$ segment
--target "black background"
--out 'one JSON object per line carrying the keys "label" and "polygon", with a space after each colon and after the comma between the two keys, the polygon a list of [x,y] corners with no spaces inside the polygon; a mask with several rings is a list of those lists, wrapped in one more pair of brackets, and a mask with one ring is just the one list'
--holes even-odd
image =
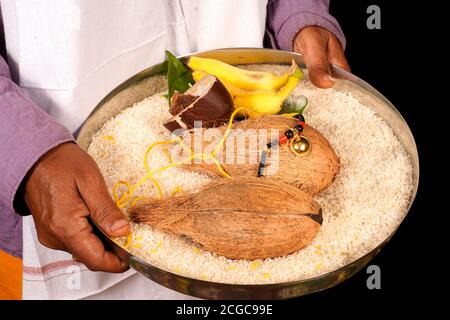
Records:
{"label": "black background", "polygon": [[[388,313],[387,305],[396,305],[399,311],[410,310],[415,307],[425,307],[425,302],[434,296],[436,287],[446,288],[445,284],[448,272],[445,264],[435,253],[439,242],[435,236],[441,220],[441,216],[448,213],[436,210],[432,200],[439,187],[438,183],[432,177],[431,168],[436,166],[432,155],[435,149],[430,134],[436,125],[432,113],[441,105],[436,101],[432,101],[431,87],[442,82],[433,77],[432,72],[436,65],[446,63],[436,57],[435,42],[445,36],[446,30],[434,24],[439,20],[437,14],[440,9],[435,3],[403,1],[332,0],[330,10],[340,23],[347,39],[346,55],[352,68],[352,72],[372,85],[392,102],[401,113],[411,128],[418,146],[421,172],[419,190],[415,201],[408,215],[392,239],[372,262],[381,268],[381,290],[368,290],[366,286],[367,275],[365,269],[343,283],[331,289],[291,300],[280,305],[275,303],[276,313],[286,312],[292,314],[297,314],[300,319],[306,310],[313,311],[317,314],[353,310],[349,315],[360,314],[364,317],[376,311]],[[381,7],[381,30],[369,30],[366,26],[367,15],[366,10],[371,3]],[[174,315],[174,308],[182,303],[157,302],[162,314]],[[114,312],[125,311],[130,308],[118,304]],[[363,307],[367,310],[361,314],[354,307]],[[449,76],[441,72],[442,79]],[[151,308],[158,307],[153,303]]]}
{"label": "black background", "polygon": [[[437,28],[431,35],[426,31],[432,24],[425,18],[437,19],[437,16],[429,16],[427,10],[436,9],[427,5],[404,1],[336,1],[331,1],[330,11],[340,23],[347,40],[346,55],[354,74],[368,82],[389,99],[401,113],[412,130],[419,151],[420,169],[420,181],[418,194],[408,215],[392,239],[371,263],[379,266],[381,270],[381,290],[368,290],[366,286],[367,274],[365,269],[343,283],[328,290],[297,299],[312,303],[317,302],[321,304],[339,302],[344,306],[357,301],[372,309],[378,304],[399,304],[399,301],[409,301],[403,306],[410,309],[416,301],[419,305],[432,296],[434,286],[444,286],[441,282],[445,277],[445,266],[432,254],[438,245],[434,236],[439,218],[432,204],[431,152],[432,148],[429,132],[433,124],[428,116],[434,104],[428,99],[430,86],[433,79],[429,70],[429,57],[426,56],[434,45]],[[381,10],[381,30],[370,30],[366,27],[367,7],[372,4],[378,5]]]}

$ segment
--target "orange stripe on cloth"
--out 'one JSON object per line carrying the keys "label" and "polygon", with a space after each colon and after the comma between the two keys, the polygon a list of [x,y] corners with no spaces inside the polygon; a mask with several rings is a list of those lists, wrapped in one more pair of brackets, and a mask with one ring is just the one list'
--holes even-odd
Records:
{"label": "orange stripe on cloth", "polygon": [[22,300],[22,260],[6,253],[0,250],[0,300]]}

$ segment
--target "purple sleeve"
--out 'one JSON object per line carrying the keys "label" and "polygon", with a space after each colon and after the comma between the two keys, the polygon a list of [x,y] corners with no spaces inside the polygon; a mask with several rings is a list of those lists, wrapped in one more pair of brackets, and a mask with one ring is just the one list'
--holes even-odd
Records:
{"label": "purple sleeve", "polygon": [[334,17],[329,14],[329,0],[269,0],[267,7],[267,28],[273,45],[283,50],[293,51],[293,41],[296,34],[305,27],[310,26],[317,26],[325,28],[334,34],[339,40],[345,50],[346,42],[345,37],[338,23]]}
{"label": "purple sleeve", "polygon": [[11,79],[8,67],[6,63],[0,55],[0,178],[0,205],[14,211],[14,198],[19,185],[35,162],[46,152],[52,148],[64,142],[73,141],[73,138],[70,132],[34,104],[26,95]]}

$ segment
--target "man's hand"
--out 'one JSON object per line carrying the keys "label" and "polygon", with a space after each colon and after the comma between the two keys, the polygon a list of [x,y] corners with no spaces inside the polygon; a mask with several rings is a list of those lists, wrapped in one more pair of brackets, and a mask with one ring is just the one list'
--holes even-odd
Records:
{"label": "man's hand", "polygon": [[345,57],[343,49],[338,39],[329,31],[323,28],[314,26],[309,26],[301,30],[296,36],[294,40],[294,51],[303,54],[309,73],[309,77],[312,83],[319,88],[328,88],[334,86],[334,80],[331,75],[330,68],[330,63],[334,64],[345,69],[345,70],[350,71],[349,65]]}
{"label": "man's hand", "polygon": [[44,245],[50,248],[70,252],[76,260],[83,263],[92,271],[122,272],[127,269],[127,265],[111,252],[107,251],[99,238],[93,234],[93,230],[87,219],[88,215],[110,236],[124,236],[130,233],[130,227],[127,218],[116,206],[109,195],[103,178],[96,164],[92,158],[74,143],[64,143],[47,152],[37,163],[31,171],[25,186],[25,201],[33,216],[35,223],[39,240]]}

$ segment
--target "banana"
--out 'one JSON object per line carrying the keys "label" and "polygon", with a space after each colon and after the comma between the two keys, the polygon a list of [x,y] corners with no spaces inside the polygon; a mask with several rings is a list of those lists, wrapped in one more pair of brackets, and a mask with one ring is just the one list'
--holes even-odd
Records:
{"label": "banana", "polygon": [[246,70],[236,67],[215,59],[195,57],[194,56],[189,58],[187,64],[193,71],[200,70],[213,75],[220,79],[222,82],[225,81],[237,87],[248,90],[275,90],[284,86],[288,80],[289,76],[288,71],[279,76],[277,76],[269,72],[262,72]]}
{"label": "banana", "polygon": [[244,108],[247,114],[252,118],[263,115],[276,114],[281,110],[283,102],[287,99],[298,84],[302,78],[303,74],[298,66],[290,77],[289,77],[287,82],[281,89],[274,93],[262,93],[247,95],[240,95],[234,96],[232,95],[235,106]]}
{"label": "banana", "polygon": [[[280,90],[246,90],[236,86],[225,80],[219,78],[232,97],[235,107],[245,108],[247,115],[253,118],[263,115],[278,113],[281,109],[283,102],[287,99],[303,77],[303,75],[300,68],[293,62],[293,64],[287,73],[290,74],[286,83]],[[209,74],[201,70],[195,70],[192,74],[195,81],[199,80]]]}
{"label": "banana", "polygon": [[[218,78],[222,83],[230,94],[230,95],[234,96],[249,95],[263,93],[276,93],[276,90],[248,90],[240,88],[220,78]],[[202,70],[196,70],[191,73],[195,82],[197,82],[201,79],[210,74]]]}

